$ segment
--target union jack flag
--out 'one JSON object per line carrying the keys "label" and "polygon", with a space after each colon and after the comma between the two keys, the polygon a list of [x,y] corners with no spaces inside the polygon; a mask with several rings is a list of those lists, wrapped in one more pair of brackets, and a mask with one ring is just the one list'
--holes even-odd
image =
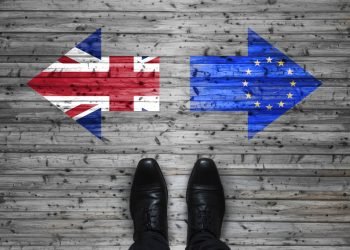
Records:
{"label": "union jack flag", "polygon": [[101,29],[99,29],[40,73],[28,83],[28,85],[65,113],[100,139],[102,138],[101,127],[101,112],[110,111],[159,111],[159,90],[160,86],[159,75],[159,57],[137,56],[115,56],[101,57]]}

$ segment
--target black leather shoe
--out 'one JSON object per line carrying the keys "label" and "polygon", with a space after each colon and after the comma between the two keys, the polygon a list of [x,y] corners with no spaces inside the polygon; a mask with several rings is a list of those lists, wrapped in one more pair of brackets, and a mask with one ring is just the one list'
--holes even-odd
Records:
{"label": "black leather shoe", "polygon": [[222,223],[225,211],[225,200],[223,188],[217,168],[213,160],[204,158],[198,160],[195,164],[190,177],[187,189],[187,198],[186,198],[188,209],[188,223],[187,242],[189,243],[194,234],[200,232],[209,232],[219,239],[221,234]]}
{"label": "black leather shoe", "polygon": [[138,165],[135,173],[130,196],[130,208],[131,214],[134,224],[134,240],[136,241],[141,238],[144,233],[150,231],[157,232],[163,235],[168,240],[167,210],[167,203],[168,197],[166,183],[158,163],[153,159],[147,158],[141,160]]}

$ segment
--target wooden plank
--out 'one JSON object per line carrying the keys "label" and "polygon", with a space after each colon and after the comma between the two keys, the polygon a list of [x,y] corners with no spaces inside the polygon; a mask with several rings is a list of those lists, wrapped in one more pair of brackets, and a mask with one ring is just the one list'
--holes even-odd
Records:
{"label": "wooden plank", "polygon": [[[226,199],[249,200],[264,200],[268,199],[279,200],[296,200],[339,201],[350,201],[350,191],[307,191],[303,190],[293,191],[283,190],[285,191],[273,190],[244,190],[232,189],[226,191]],[[93,190],[89,189],[81,190],[72,190],[52,189],[48,190],[34,189],[23,189],[25,190],[18,189],[12,190],[4,189],[0,189],[0,199],[6,197],[15,199],[19,197],[23,198],[26,197],[27,199],[40,197],[43,198],[77,198],[75,199],[84,198],[117,198],[115,197],[123,198],[121,197],[128,198],[131,190],[127,190],[120,188],[122,189],[105,190]],[[175,190],[169,194],[169,197],[176,198],[184,198],[184,193],[180,190]]]}
{"label": "wooden plank", "polygon": [[[90,135],[85,136],[79,133],[69,132],[61,134],[39,132],[17,133],[19,132],[0,133],[0,141],[4,141],[9,145],[14,145],[18,144],[25,145],[32,145],[33,141],[39,145],[56,143],[54,144],[83,145],[88,145],[93,143],[97,146],[103,146],[105,145],[119,147],[135,145],[146,145],[150,147],[178,145],[184,146],[189,145],[218,145],[222,146],[229,145],[235,145],[250,146],[251,144],[246,137],[246,132],[218,131],[213,132],[207,131],[181,131],[149,132],[137,131],[139,132],[118,132],[104,133],[104,137],[108,138],[108,143],[104,142],[92,141]],[[273,132],[265,132],[257,134],[254,138],[254,145],[261,146],[279,145],[286,146],[304,146],[311,145],[328,146],[331,140],[333,146],[348,146],[349,132],[335,132],[331,133],[315,132],[285,132],[278,135]]]}
{"label": "wooden plank", "polygon": [[[347,145],[335,146],[330,143],[327,145],[319,145],[315,143],[307,145],[300,145],[300,147],[292,146],[275,145],[263,146],[230,146],[230,147],[219,145],[192,145],[146,146],[124,145],[120,147],[115,146],[95,145],[101,142],[94,138],[91,138],[90,144],[83,147],[78,147],[66,144],[62,145],[57,144],[53,141],[49,144],[34,144],[30,145],[12,144],[8,144],[5,146],[0,145],[0,152],[9,153],[45,153],[49,154],[54,153],[78,153],[91,154],[95,153],[124,154],[137,153],[142,154],[146,153],[155,154],[224,154],[245,154],[255,152],[259,152],[259,154],[311,154],[325,154],[329,155],[340,154],[349,154],[349,149]],[[102,142],[108,142],[108,139],[104,138]]]}
{"label": "wooden plank", "polygon": [[[102,239],[98,238],[99,239],[92,239],[96,241],[87,240],[93,242],[107,240],[105,241],[111,242],[110,245],[98,246],[92,244],[88,245],[70,246],[61,246],[57,245],[53,246],[36,246],[38,245],[24,246],[25,247],[20,246],[0,247],[0,250],[128,250],[130,246],[117,246],[112,244],[118,244],[113,242],[113,240],[106,239]],[[240,246],[230,245],[230,250],[292,250],[316,250],[314,249],[321,250],[349,250],[350,248],[345,246],[284,246]],[[185,249],[186,245],[177,245],[175,246],[171,246],[171,249],[176,250],[180,250]],[[42,241],[38,240],[38,242],[46,242],[47,245],[51,245],[48,242],[50,242],[48,239],[42,239]],[[299,241],[305,241],[305,239],[293,239]],[[28,238],[24,238],[23,240],[28,240]],[[85,240],[81,239],[82,243]],[[287,240],[285,244],[288,244]],[[318,239],[321,241],[323,239]],[[334,243],[338,241],[333,241]],[[17,242],[17,240],[14,241]]]}
{"label": "wooden plank", "polygon": [[[28,88],[27,83],[35,76],[28,77],[24,77],[16,78],[11,76],[9,77],[0,77],[0,88],[4,88],[4,92],[7,91],[9,92],[16,88]],[[161,84],[162,88],[172,88],[175,90],[179,88],[189,87],[188,79],[189,75],[188,76],[176,77],[166,78],[168,77],[161,77]],[[350,88],[350,78],[337,78],[335,79],[322,77],[318,79],[322,82],[321,88]],[[337,64],[345,64],[347,58],[343,58],[333,60],[332,62],[328,59],[323,59],[328,61],[324,64],[327,65],[332,63]],[[322,61],[322,58],[313,58],[309,61],[304,62],[308,64],[310,61],[312,64],[317,62],[317,60]],[[57,60],[57,56],[56,58],[52,59],[51,63]],[[33,57],[32,62],[36,61],[36,57]],[[48,61],[47,66],[51,65]],[[20,56],[15,58],[21,58]],[[169,62],[170,64],[170,60],[168,58]],[[337,96],[333,97],[336,98]],[[183,60],[189,60],[188,59]]]}
{"label": "wooden plank", "polygon": [[122,10],[125,11],[164,11],[189,12],[193,11],[204,12],[249,12],[262,12],[266,11],[271,12],[279,12],[282,10],[287,10],[293,12],[304,12],[308,10],[313,12],[324,11],[332,12],[335,11],[347,11],[349,7],[346,0],[336,0],[331,3],[326,0],[320,0],[316,2],[311,0],[298,0],[291,2],[281,2],[257,0],[231,2],[223,0],[212,2],[213,1],[204,2],[197,0],[189,2],[185,0],[177,0],[171,3],[169,2],[155,2],[151,0],[142,1],[142,5],[140,1],[131,2],[127,6],[124,2],[108,0],[102,1],[96,1],[88,0],[83,2],[83,3],[77,0],[65,0],[56,2],[53,4],[42,0],[38,1],[18,0],[14,2],[10,0],[3,0],[2,3],[3,6],[2,10],[52,11],[56,10],[63,11],[118,11]]}
{"label": "wooden plank", "polygon": [[[0,216],[5,219],[12,220],[19,220],[37,218],[71,220],[77,219],[94,220],[131,220],[130,215],[127,211],[129,206],[129,200],[124,198],[48,198],[9,198],[5,197],[0,208]],[[272,200],[226,200],[226,205],[227,211],[234,211],[234,213],[227,213],[224,219],[226,221],[235,221],[246,222],[253,221],[276,222],[320,222],[324,223],[343,222],[350,222],[350,201],[326,201]],[[185,199],[179,198],[172,198],[169,200],[168,213],[169,220],[183,220],[187,219],[186,209],[187,208]]]}
{"label": "wooden plank", "polygon": [[[25,63],[38,63],[43,66],[46,67],[56,61],[60,56],[68,51],[75,45],[72,43],[70,48],[68,44],[55,54],[50,51],[48,55],[42,54],[40,49],[33,51],[27,49],[21,53],[12,52],[11,55],[0,55],[0,62],[3,66],[6,63],[11,63],[13,64],[18,63],[21,65],[25,65]],[[286,54],[292,57],[296,62],[304,67],[309,68],[306,66],[316,64],[334,66],[333,64],[340,64],[338,65],[344,68],[348,61],[348,58],[340,54],[334,54],[331,56],[295,56],[287,52]],[[170,64],[180,64],[189,65],[190,58],[190,54],[183,56],[161,56],[161,63]],[[175,77],[170,78],[165,76],[161,78],[165,84],[171,81],[180,86],[186,86],[188,82],[185,76]],[[331,82],[337,86],[336,83],[341,82],[348,82],[349,78],[338,78],[340,79],[327,78],[324,76],[319,78],[324,82]],[[13,81],[13,78],[7,77],[0,77],[1,85],[6,85],[5,80]],[[32,79],[32,77],[20,77],[17,79],[24,83]],[[231,50],[227,55],[235,56],[237,51]],[[111,55],[119,55],[106,51],[104,55],[106,56]],[[248,53],[242,50],[242,54],[236,56],[244,56]],[[211,51],[212,55],[218,55],[215,51]],[[303,53],[308,53],[305,49]],[[209,44],[213,44],[216,42],[211,42]]]}
{"label": "wooden plank", "polygon": [[[61,33],[77,31],[93,31],[98,27],[104,27],[105,32],[132,33],[159,33],[174,34],[193,33],[208,34],[216,32],[219,33],[230,33],[237,30],[241,33],[246,32],[248,27],[253,27],[257,32],[272,33],[307,33],[308,30],[313,33],[330,33],[343,34],[347,32],[346,25],[350,22],[346,19],[340,19],[318,20],[313,19],[307,20],[308,26],[302,25],[305,21],[300,19],[290,20],[276,20],[262,19],[257,21],[249,19],[241,22],[230,18],[222,18],[212,22],[216,18],[203,18],[189,15],[185,19],[177,15],[167,18],[153,18],[149,19],[141,15],[137,17],[133,16],[128,17],[120,14],[115,17],[112,15],[100,15],[84,17],[75,17],[66,12],[66,16],[50,12],[36,12],[28,13],[24,15],[20,13],[9,16],[5,11],[1,16],[8,19],[0,24],[0,30],[8,32],[40,32],[47,31]],[[46,22],[41,22],[45,18],[51,21]]]}
{"label": "wooden plank", "polygon": [[[336,110],[343,111],[347,112],[349,109],[350,101],[346,100],[318,100],[310,101],[309,102],[307,98],[303,100],[287,113],[288,114],[292,113],[299,110],[300,112],[307,111],[327,110],[329,111]],[[191,112],[190,107],[190,99],[186,100],[181,100],[168,102],[166,101],[161,101],[160,105],[160,109],[167,114],[177,114],[186,113],[191,114],[195,113],[199,114],[202,112]],[[50,107],[50,103],[43,97],[36,93],[36,99],[32,101],[13,100],[10,108],[17,109],[21,114],[28,115],[28,112],[25,112],[24,108],[31,108],[31,112],[35,112],[33,108],[37,108]],[[11,119],[15,115],[8,110],[1,110],[5,113],[0,114],[1,117],[7,117]],[[119,113],[127,113],[122,111],[123,112],[104,112],[103,115],[105,117],[113,116],[114,117]],[[56,108],[51,108],[50,110],[52,114],[52,120],[57,119],[54,112],[59,110]],[[240,111],[234,112],[228,112],[228,113],[236,115],[242,114],[246,114],[246,112]],[[0,106],[5,106],[5,109],[10,107],[9,106],[8,102],[0,102]],[[153,112],[148,112],[147,116],[154,115],[158,114]],[[60,113],[56,113],[62,120],[62,112]],[[44,112],[36,112],[38,115],[42,115]],[[223,113],[218,111],[214,111],[210,113]],[[27,92],[31,94],[34,92]],[[141,112],[135,112],[138,114]],[[120,101],[121,103],[124,101]],[[10,114],[11,118],[9,116]]]}
{"label": "wooden plank", "polygon": [[[339,176],[341,177],[350,176],[350,166],[347,164],[327,164],[327,166],[308,164],[301,165],[299,164],[284,164],[286,165],[278,164],[237,164],[231,168],[220,168],[220,173],[223,177],[224,175],[239,176],[317,176],[330,176],[334,177]],[[33,168],[17,167],[8,167],[5,163],[0,174],[5,175],[21,174],[24,175],[34,175],[68,174],[73,176],[76,175],[107,175],[114,176],[116,172],[115,168],[117,164],[114,168],[108,167],[109,168],[101,167],[97,169],[92,167],[75,167],[71,169],[66,167],[48,167],[48,163],[44,166],[40,166]],[[176,166],[180,163],[174,163],[169,167],[164,169],[163,172],[166,175],[187,175],[191,173],[191,169],[187,167],[180,168]],[[121,172],[118,172],[118,176],[133,175],[135,166],[131,166],[127,165]]]}
{"label": "wooden plank", "polygon": [[[112,55],[116,56],[121,55],[141,55],[146,54],[152,56],[178,56],[205,55],[219,56],[236,55],[245,55],[247,50],[247,44],[241,41],[223,42],[190,42],[186,41],[179,42],[173,41],[163,42],[159,41],[149,42],[144,42],[140,43],[134,40],[122,42],[106,42],[103,46],[104,51],[103,55],[107,56]],[[338,57],[349,56],[349,42],[343,41],[320,41],[316,43],[313,41],[305,41],[289,42],[282,41],[277,43],[272,40],[271,42],[282,51],[287,53],[290,57],[299,57],[304,56],[333,58]],[[75,46],[75,43],[49,42],[42,41],[30,42],[5,41],[0,47],[1,49],[0,56],[21,55],[59,55],[66,52]],[[50,62],[55,62],[56,58]],[[228,36],[227,40],[231,39]],[[334,64],[329,66],[335,66]],[[75,41],[79,42],[80,40]]]}
{"label": "wooden plank", "polygon": [[208,157],[213,159],[217,164],[220,169],[238,169],[242,168],[247,169],[298,169],[302,170],[311,169],[348,169],[347,164],[350,164],[350,154],[346,155],[308,155],[302,154],[292,155],[294,154],[261,155],[258,153],[221,155],[223,154],[207,155],[203,155],[195,154],[191,155],[171,154],[122,154],[118,155],[110,154],[74,154],[70,153],[66,154],[20,153],[0,153],[0,165],[4,167],[1,169],[10,168],[15,169],[23,168],[32,169],[44,167],[49,169],[56,168],[66,169],[68,167],[72,172],[76,168],[94,168],[98,164],[106,168],[115,168],[116,170],[125,171],[135,168],[139,160],[143,158],[155,158],[163,170],[178,168],[181,166],[186,169],[191,168],[197,159],[203,157]]}
{"label": "wooden plank", "polygon": [[[0,222],[3,226],[0,229],[0,232],[5,240],[7,236],[14,237],[12,236],[43,237],[50,237],[59,233],[62,238],[72,238],[81,236],[94,237],[99,236],[116,238],[120,244],[127,245],[131,243],[131,221],[119,220],[38,220],[1,220]],[[243,238],[241,244],[250,242],[250,238],[273,238],[281,244],[281,239],[290,237],[317,238],[327,237],[332,238],[348,238],[349,223],[299,223],[277,222],[265,223],[267,222],[225,222],[223,226],[224,227],[222,238],[233,245],[235,238]],[[174,221],[169,224],[170,240],[172,244],[184,244],[185,233],[187,225],[184,221]],[[244,241],[243,237],[248,237]],[[318,245],[316,241],[313,245]]]}
{"label": "wooden plank", "polygon": [[[220,131],[246,131],[246,127],[247,117],[245,113],[192,113],[180,111],[176,114],[162,113],[155,114],[114,112],[104,114],[105,124],[108,132],[108,127],[117,128],[109,132],[124,132],[117,129],[118,123],[125,126],[134,127],[130,124],[140,124],[139,130],[128,129],[125,131],[148,131],[169,132],[179,128],[179,131],[184,130],[185,126],[194,127],[203,127],[202,131],[209,131],[214,132],[216,127]],[[71,131],[82,132],[81,127],[59,110],[51,106],[46,101],[47,109],[37,109],[37,113],[30,109],[15,109],[1,110],[5,113],[0,113],[0,120],[4,121],[2,131],[7,131],[6,124],[13,123],[19,126],[30,122],[33,126],[46,124],[50,127],[46,133],[55,132],[64,134],[65,131],[64,126],[70,126],[75,128]],[[331,131],[332,124],[342,124],[344,129],[339,131],[348,131],[350,121],[349,112],[345,110],[334,111],[324,110],[312,110],[298,109],[289,112],[269,126],[266,131],[280,131],[286,124],[298,128],[294,131],[308,132],[307,127],[310,124],[322,124],[330,127],[324,131]],[[146,128],[151,125],[153,125],[160,128],[155,130],[150,130]],[[242,129],[230,129],[230,126],[238,126]],[[217,124],[211,127],[210,124]],[[169,127],[163,127],[164,124]],[[192,131],[197,129],[188,129]],[[21,130],[18,132],[26,132]],[[45,132],[45,130],[37,132]]]}
{"label": "wooden plank", "polygon": [[3,23],[0,27],[2,31],[11,32],[38,32],[47,31],[59,33],[63,33],[83,30],[91,33],[98,27],[104,27],[107,21],[109,26],[105,28],[106,32],[116,33],[159,34],[183,34],[187,33],[202,34],[218,33],[221,34],[229,33],[234,34],[236,31],[240,33],[246,33],[248,28],[254,26],[255,31],[263,33],[267,33],[271,30],[276,33],[289,33],[293,34],[298,33],[306,33],[310,32],[315,33],[346,34],[347,30],[346,26],[350,22],[346,20],[328,20],[324,21],[318,20],[309,20],[307,28],[304,24],[304,20],[278,21],[261,21],[258,23],[250,21],[246,21],[241,24],[237,24],[235,20],[227,22],[216,23],[209,21],[203,23],[197,20],[192,21],[191,19],[186,21],[173,19],[156,22],[141,20],[127,20],[127,22],[116,22],[110,23],[108,19],[104,21],[89,19],[85,22],[80,23],[79,21],[73,22],[68,20],[68,22],[64,19],[60,22],[53,22],[49,24],[42,22],[42,19],[33,19],[30,23],[24,18],[14,20],[8,23]]}
{"label": "wooden plank", "polygon": [[[350,87],[326,87],[320,86],[315,93],[307,97],[307,102],[320,101],[349,101],[350,104]],[[0,85],[0,97],[1,101],[30,101],[38,99],[38,94],[32,89],[28,87],[12,87],[9,89],[8,87],[4,88]],[[165,102],[169,102],[188,101],[192,93],[193,95],[193,90],[187,86],[185,87],[176,87],[174,90],[174,87],[161,87],[161,99]],[[227,97],[219,95],[214,95],[212,94],[208,100],[231,100],[233,97]],[[122,96],[118,96],[118,100],[123,101],[127,101],[128,99]],[[197,87],[198,92],[202,90],[208,92],[205,87]],[[128,89],[127,83],[125,83],[124,87],[121,83],[120,89]],[[231,90],[235,88],[227,86],[222,86],[222,89],[226,89]],[[210,95],[208,94],[204,94],[203,92],[202,97]],[[150,92],[153,88],[148,88]],[[90,94],[87,90],[86,95]]]}
{"label": "wooden plank", "polygon": [[[44,246],[46,247],[31,245],[33,246],[27,246],[21,247],[23,246],[0,247],[1,250],[73,250],[71,249],[78,250],[128,250],[130,246],[117,246],[113,245],[105,246],[99,246],[91,245],[87,246],[83,245],[75,246]],[[280,246],[276,247],[272,246],[265,247],[267,246],[236,246],[232,245],[229,249],[236,250],[275,250],[279,249],[284,250],[316,250],[314,249],[321,250],[349,250],[349,247],[339,246],[316,246],[318,247],[310,246]],[[186,245],[180,245],[176,246],[171,246],[171,249],[178,250],[185,249]],[[304,239],[299,239],[302,240]]]}
{"label": "wooden plank", "polygon": [[[14,189],[39,189],[48,190],[53,189],[72,190],[70,189],[80,190],[89,189],[87,190],[112,189],[130,189],[130,185],[132,180],[131,176],[118,176],[116,172],[115,178],[108,175],[100,175],[94,176],[86,175],[76,176],[68,174],[64,175],[60,174],[44,175],[40,176],[36,175],[16,175],[0,176],[1,184],[0,188],[5,189],[9,188]],[[265,190],[294,191],[305,190],[303,191],[348,192],[350,189],[350,177],[326,177],[276,176],[222,176],[223,186],[229,190]],[[180,189],[183,195],[187,185],[188,175],[175,175],[166,177],[170,194],[175,189],[178,193]]]}
{"label": "wooden plank", "polygon": [[[156,22],[162,20],[176,19],[177,20],[201,20],[206,21],[210,20],[221,21],[231,20],[240,21],[270,20],[281,21],[304,20],[347,20],[348,18],[347,12],[341,10],[333,12],[325,11],[320,11],[316,12],[312,10],[306,9],[302,12],[296,13],[292,11],[284,12],[267,12],[269,11],[248,13],[246,12],[205,12],[195,11],[182,13],[184,12],[169,11],[167,12],[157,10],[151,11],[126,11],[120,10],[104,12],[100,11],[87,12],[81,10],[72,10],[68,11],[52,10],[46,12],[34,10],[32,11],[11,10],[11,15],[8,17],[8,12],[4,11],[0,13],[0,17],[5,17],[9,20],[21,20],[25,19],[29,21],[33,19],[46,18],[51,20],[60,19],[65,19],[74,22],[81,20],[94,19],[102,20],[107,23],[113,20],[123,21],[130,20],[143,20],[143,22]],[[86,33],[83,30],[82,33]],[[33,36],[31,39],[35,39]]]}
{"label": "wooden plank", "polygon": [[[156,43],[173,43],[177,42],[182,43],[188,42],[221,43],[225,42],[229,44],[241,42],[246,44],[247,40],[247,30],[238,31],[233,34],[217,34],[213,36],[209,34],[193,34],[189,33],[183,34],[157,34],[157,37],[153,34],[117,33],[110,33],[102,28],[102,43],[105,45],[117,42],[123,44],[130,42],[141,41],[148,43],[154,43],[157,47]],[[32,33],[24,32],[11,32],[1,31],[1,35],[2,47],[13,42],[31,42],[35,43],[40,42],[47,44],[56,43],[60,42],[59,47],[68,48],[77,42],[81,41],[87,37],[89,31],[77,31],[58,34],[50,31]],[[286,32],[282,33],[261,32],[260,30],[259,34],[272,43],[283,42],[341,42],[345,42],[349,41],[349,35],[340,33],[335,34],[323,33],[291,33]],[[327,19],[331,13],[315,13],[316,19]],[[251,17],[255,14],[250,13],[248,18],[252,20],[261,20],[264,13],[257,14],[255,18]],[[298,14],[288,13],[286,19],[298,19]],[[333,20],[338,20],[349,15],[346,13],[333,13],[340,18]],[[145,14],[142,18],[152,19],[149,14]],[[231,18],[235,18],[239,14],[235,13]],[[22,19],[26,12],[20,14]],[[275,14],[267,13],[266,15],[272,16]],[[213,16],[208,16],[208,19],[213,19]],[[155,15],[159,18],[160,12]],[[218,16],[221,17],[223,13],[219,13]],[[28,44],[23,44],[23,46],[28,46]],[[60,14],[59,11],[54,14]],[[108,13],[110,16],[114,13]],[[7,47],[11,49],[12,45]],[[98,13],[99,16],[104,14]],[[19,54],[14,51],[15,55]],[[13,16],[15,12],[11,12]],[[15,58],[10,58],[14,60]]]}
{"label": "wooden plank", "polygon": [[[144,123],[135,121],[135,123],[122,122],[118,124],[103,122],[103,132],[136,132],[141,130],[147,132],[179,131],[185,130],[188,131],[246,131],[248,126],[244,123],[240,124],[232,124],[226,123],[225,125],[216,123],[205,123],[193,124],[177,122],[172,123],[164,122]],[[52,122],[32,123],[3,123],[0,128],[0,132],[51,132],[57,134],[57,133],[74,132],[78,132],[82,131],[82,128],[70,121],[68,121],[64,118],[61,124],[53,124]],[[334,123],[323,124],[313,123],[308,124],[304,123],[287,122],[285,123],[277,122],[278,126],[270,126],[264,129],[264,131],[273,132],[292,132],[296,131],[311,132],[337,132],[346,131],[349,125],[348,123],[337,124],[335,120]]]}
{"label": "wooden plank", "polygon": [[[156,123],[168,122],[171,125],[176,122],[183,123],[221,123],[225,131],[225,124],[245,124],[247,119],[245,112],[213,112],[209,113],[193,112],[185,112],[183,107],[176,113],[163,112],[157,113],[127,112],[107,112],[102,115],[107,123],[138,123],[142,122],[147,123],[151,122]],[[36,102],[22,102],[0,103],[2,110],[0,114],[0,119],[6,119],[6,122],[19,123],[17,122],[30,123],[49,122],[57,125],[66,123],[70,124],[74,124],[70,118],[66,116],[58,109],[50,105],[48,101],[43,101],[39,103],[46,106],[43,108],[37,108],[37,112],[33,111],[35,107]],[[283,123],[287,122],[303,124],[313,124],[317,121],[321,124],[331,124],[336,123],[345,124],[349,123],[349,111],[345,109],[337,110],[325,110],[315,109],[297,108],[278,119],[275,123]],[[166,108],[164,107],[161,102],[161,108]],[[23,107],[27,104],[27,108]]]}
{"label": "wooden plank", "polygon": [[[47,63],[7,63],[3,64],[0,64],[0,77],[24,77],[28,78],[33,77],[49,66]],[[330,65],[322,65],[320,62],[319,65],[312,64],[308,64],[306,70],[313,74],[317,78],[349,78],[349,73],[346,69],[345,65],[341,66],[341,64],[336,66],[334,65],[329,69]],[[162,76],[170,78],[189,77],[190,68],[189,64],[172,64],[162,63]],[[127,78],[133,76],[124,75],[123,76],[119,76],[116,78]],[[337,53],[340,55],[341,51],[336,52],[331,50],[330,51],[333,55]],[[346,52],[343,52],[342,55],[346,54]],[[217,55],[222,55],[220,54],[214,54]]]}
{"label": "wooden plank", "polygon": [[[120,245],[117,240],[109,238],[89,238],[85,240],[82,238],[68,239],[62,238],[58,237],[54,239],[46,238],[33,238],[25,237],[12,239],[7,237],[8,244],[13,243],[13,246],[6,246],[0,247],[0,250],[76,250],[128,250],[131,245]],[[269,246],[250,246],[234,245],[235,243],[230,244],[230,249],[235,250],[290,250],[349,250],[349,247],[338,245],[344,241],[339,238],[329,240],[336,246],[290,246],[290,242],[297,241],[309,243],[314,242],[325,242],[323,238],[317,239],[294,238],[290,240],[284,240],[283,242],[276,246],[270,246],[275,239],[258,239],[255,241],[265,245],[270,241],[271,242]],[[179,245],[171,245],[171,249],[178,250],[184,250],[186,246],[184,243]],[[23,246],[15,245],[17,241],[25,242],[29,246]],[[237,238],[237,242],[240,242],[241,238]],[[79,243],[81,245],[75,245]],[[63,245],[60,244],[62,241]],[[70,244],[72,245],[65,245]]]}
{"label": "wooden plank", "polygon": [[[334,71],[335,76],[333,81],[346,81],[348,78],[344,72],[347,68],[346,67],[347,59],[343,57],[337,58],[326,59],[318,58],[313,57],[309,60],[305,60],[299,63],[301,66],[305,68],[305,71],[309,71],[322,80],[324,79],[329,81],[328,79],[333,77],[331,70]],[[50,63],[0,63],[1,74],[1,78],[7,78],[2,80],[2,84],[7,85],[4,81],[8,78],[14,77],[14,72],[22,72],[16,77],[23,78],[27,78],[29,80],[41,71],[47,68],[50,64],[55,62],[57,58]],[[164,74],[164,78],[169,81],[180,82],[184,81],[185,78],[190,76],[190,64],[185,62],[190,58],[184,58],[182,62],[179,56],[176,61],[171,61],[167,58],[161,63]],[[130,79],[132,82],[137,80],[132,75],[128,75],[127,73],[109,77],[116,80],[122,78]],[[177,70],[182,70],[183,75],[176,75],[171,72],[172,67]],[[21,71],[10,71],[11,66],[18,66]],[[91,77],[93,82],[102,79],[97,76],[95,77]],[[224,78],[225,77],[217,74],[216,79]],[[301,82],[305,79],[299,77],[295,77]],[[316,70],[315,66],[318,62],[318,67]],[[221,72],[228,73],[227,71],[219,71]],[[225,85],[222,82],[218,84]],[[142,79],[141,75],[138,79]],[[147,83],[147,79],[143,80]],[[247,67],[252,66],[247,64]],[[209,67],[215,65],[208,65]],[[333,64],[339,64],[336,66]],[[341,74],[345,74],[342,77]]]}

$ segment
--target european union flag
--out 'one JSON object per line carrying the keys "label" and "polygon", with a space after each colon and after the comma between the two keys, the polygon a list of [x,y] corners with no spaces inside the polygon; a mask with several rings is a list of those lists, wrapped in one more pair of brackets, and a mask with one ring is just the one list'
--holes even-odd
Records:
{"label": "european union flag", "polygon": [[191,75],[190,79],[191,91],[191,111],[248,111],[248,139],[253,138],[256,133],[263,130],[267,126],[293,107],[320,86],[321,82],[315,78],[287,56],[274,47],[249,28],[248,33],[248,56],[243,57],[229,56],[222,57],[212,56],[192,56],[190,59]]}

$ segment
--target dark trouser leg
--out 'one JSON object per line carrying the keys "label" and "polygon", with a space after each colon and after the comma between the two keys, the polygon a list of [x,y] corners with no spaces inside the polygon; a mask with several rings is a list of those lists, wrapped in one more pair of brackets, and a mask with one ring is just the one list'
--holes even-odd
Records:
{"label": "dark trouser leg", "polygon": [[169,250],[169,245],[167,240],[160,233],[149,231],[150,232],[145,232],[140,239],[135,242],[129,249],[130,250]]}
{"label": "dark trouser leg", "polygon": [[194,235],[190,241],[186,249],[187,250],[230,250],[230,249],[226,244],[214,237],[211,233],[205,232],[199,232]]}

